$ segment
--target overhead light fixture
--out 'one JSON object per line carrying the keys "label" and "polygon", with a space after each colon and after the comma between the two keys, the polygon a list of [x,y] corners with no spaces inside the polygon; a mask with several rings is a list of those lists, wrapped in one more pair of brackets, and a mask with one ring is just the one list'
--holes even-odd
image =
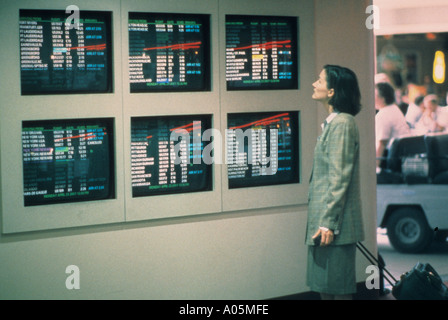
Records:
{"label": "overhead light fixture", "polygon": [[446,66],[445,61],[445,56],[443,52],[441,51],[436,51],[434,59],[433,68],[433,81],[438,84],[440,84],[444,83],[445,79]]}

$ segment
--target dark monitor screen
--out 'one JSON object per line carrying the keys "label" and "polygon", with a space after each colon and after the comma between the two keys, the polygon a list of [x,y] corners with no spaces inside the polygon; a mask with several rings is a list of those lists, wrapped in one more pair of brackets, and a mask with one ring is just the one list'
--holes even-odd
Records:
{"label": "dark monitor screen", "polygon": [[256,16],[236,15],[226,15],[226,76],[227,90],[246,90],[287,89],[298,89],[298,61],[297,26],[297,17]]}
{"label": "dark monitor screen", "polygon": [[89,11],[79,10],[79,24],[76,24],[76,20],[70,18],[70,13],[57,10],[20,10],[19,34],[21,81],[21,95],[49,94],[90,93],[103,93],[112,92],[112,55],[111,16],[110,12]]}
{"label": "dark monitor screen", "polygon": [[115,198],[114,155],[114,142],[113,119],[106,118],[102,119],[50,120],[36,121],[22,121],[22,143],[24,186],[24,202],[26,206],[42,205],[56,203],[108,199]]}
{"label": "dark monitor screen", "polygon": [[287,112],[232,113],[228,115],[228,127],[226,136],[227,150],[227,161],[229,189],[235,188],[274,185],[299,182],[299,114],[296,110]]}
{"label": "dark monitor screen", "polygon": [[210,159],[202,156],[207,152],[207,144],[203,136],[205,131],[211,128],[211,115],[186,115],[180,116],[136,117],[131,119],[131,149],[132,191],[133,197],[179,193],[205,191],[212,190],[212,167]]}
{"label": "dark monitor screen", "polygon": [[131,93],[141,92],[186,91],[210,91],[210,60],[209,29],[210,19],[209,15],[194,14],[144,13],[130,12],[128,25],[129,35],[129,76]]}

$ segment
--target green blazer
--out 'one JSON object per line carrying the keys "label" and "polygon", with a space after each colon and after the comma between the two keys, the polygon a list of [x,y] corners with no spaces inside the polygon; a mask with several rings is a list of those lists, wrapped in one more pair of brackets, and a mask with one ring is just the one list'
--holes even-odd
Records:
{"label": "green blazer", "polygon": [[308,205],[308,216],[306,238],[306,245],[314,245],[312,237],[317,231],[319,227],[327,227],[335,232],[335,237],[332,245],[339,245],[355,243],[364,239],[364,234],[361,208],[359,154],[359,131],[353,116],[346,113],[339,113],[330,123],[326,125],[315,147],[313,165],[310,181]]}

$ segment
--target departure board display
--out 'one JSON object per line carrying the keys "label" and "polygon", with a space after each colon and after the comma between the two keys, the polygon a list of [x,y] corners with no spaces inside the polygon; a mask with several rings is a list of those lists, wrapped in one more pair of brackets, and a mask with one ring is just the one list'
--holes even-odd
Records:
{"label": "departure board display", "polygon": [[228,114],[228,128],[226,134],[228,178],[229,188],[251,187],[282,184],[299,182],[299,136],[298,131],[299,116],[298,112],[264,112],[260,113],[236,113]]}
{"label": "departure board display", "polygon": [[113,119],[77,119],[75,120],[65,120],[23,121],[22,126],[22,142],[24,189],[24,205],[29,206],[66,202],[95,200],[115,198],[114,175]]}
{"label": "departure board display", "polygon": [[208,143],[203,141],[203,132],[211,128],[211,115],[187,115],[185,116],[137,117],[131,119],[131,154],[132,188],[133,197],[212,190],[212,167],[211,162],[203,158],[204,154],[210,155],[206,150]]}
{"label": "departure board display", "polygon": [[257,89],[261,90],[272,89],[298,89],[298,56],[297,33],[297,18],[293,17],[226,15],[226,81],[228,90],[242,90]]}
{"label": "departure board display", "polygon": [[129,35],[129,77],[131,93],[140,92],[181,91],[210,91],[210,75],[209,66],[210,62],[209,29],[210,19],[209,15],[192,14],[144,13],[130,12],[128,25]]}
{"label": "departure board display", "polygon": [[79,24],[75,24],[73,19],[65,11],[51,10],[20,10],[19,32],[21,83],[21,95],[48,94],[91,93],[106,93],[112,91],[112,77],[111,12],[79,11]]}

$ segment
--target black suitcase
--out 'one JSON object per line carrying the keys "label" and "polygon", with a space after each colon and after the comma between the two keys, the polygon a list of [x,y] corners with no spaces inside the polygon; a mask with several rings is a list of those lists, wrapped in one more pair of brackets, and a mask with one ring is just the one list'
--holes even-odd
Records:
{"label": "black suitcase", "polygon": [[448,287],[443,282],[441,278],[431,265],[428,263],[422,263],[418,262],[412,269],[401,276],[400,280],[397,281],[385,267],[384,262],[381,257],[377,259],[362,243],[358,242],[357,247],[372,264],[376,264],[380,270],[380,278],[386,279],[392,287],[392,295],[398,300],[448,300]]}

